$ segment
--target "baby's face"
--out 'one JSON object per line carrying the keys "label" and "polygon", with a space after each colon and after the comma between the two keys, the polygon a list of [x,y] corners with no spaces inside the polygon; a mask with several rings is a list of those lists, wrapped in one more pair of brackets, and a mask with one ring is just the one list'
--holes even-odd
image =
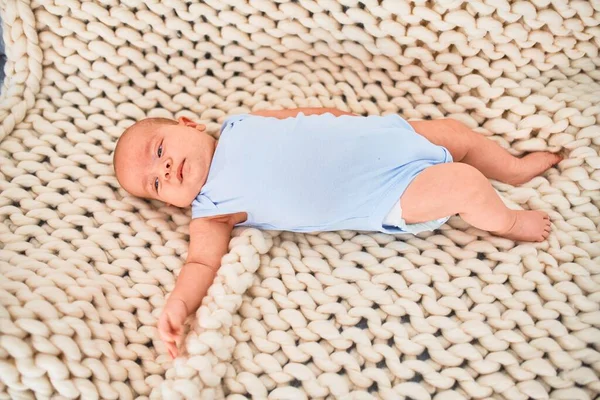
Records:
{"label": "baby's face", "polygon": [[205,126],[197,124],[182,116],[176,125],[155,125],[149,128],[137,127],[119,140],[115,154],[115,171],[119,182],[125,190],[135,196],[159,200],[180,207],[190,206],[206,181],[217,141],[205,132]]}

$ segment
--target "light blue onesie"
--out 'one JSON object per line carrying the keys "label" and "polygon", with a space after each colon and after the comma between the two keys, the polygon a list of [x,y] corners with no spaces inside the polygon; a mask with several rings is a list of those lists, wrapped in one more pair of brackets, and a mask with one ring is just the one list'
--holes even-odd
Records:
{"label": "light blue onesie", "polygon": [[308,116],[300,113],[295,117],[281,119],[244,114],[231,116],[224,121],[205,185],[192,204],[192,218],[240,212],[246,212],[249,218],[239,226],[252,226],[261,229],[306,232],[346,230],[378,231],[386,233],[404,233],[403,228],[383,224],[384,218],[414,178],[427,167],[452,161],[450,153],[444,148],[433,144],[415,132],[407,122],[397,115],[379,116],[335,116],[330,113]]}

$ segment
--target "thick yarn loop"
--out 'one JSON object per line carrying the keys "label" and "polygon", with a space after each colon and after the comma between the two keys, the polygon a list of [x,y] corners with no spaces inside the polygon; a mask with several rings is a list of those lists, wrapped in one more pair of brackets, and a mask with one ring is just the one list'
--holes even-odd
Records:
{"label": "thick yarn loop", "polygon": [[[595,399],[600,393],[600,1],[537,0],[531,1],[283,0],[151,1],[0,0],[8,58],[6,79],[0,103],[0,399],[400,399]],[[227,255],[202,307],[189,319],[179,358],[172,362],[156,331],[157,319],[188,253],[190,212],[128,196],[117,184],[111,164],[115,142],[124,129],[143,117],[191,118],[205,124],[215,137],[225,116],[262,108],[333,107],[364,115],[397,113],[407,119],[456,118],[517,155],[536,150],[559,151],[567,157],[556,168],[520,187],[493,182],[510,208],[544,210],[551,215],[553,230],[547,242],[530,244],[494,237],[453,218],[439,230],[415,236],[346,231],[305,234],[234,228]]]}
{"label": "thick yarn loop", "polygon": [[35,98],[40,90],[40,81],[42,77],[42,63],[43,53],[39,46],[36,25],[35,16],[30,7],[30,1],[1,0],[0,5],[4,27],[4,39],[7,55],[7,62],[5,69],[7,78],[4,83],[0,97],[0,141],[12,132],[17,124],[23,121],[27,113],[35,104]]}

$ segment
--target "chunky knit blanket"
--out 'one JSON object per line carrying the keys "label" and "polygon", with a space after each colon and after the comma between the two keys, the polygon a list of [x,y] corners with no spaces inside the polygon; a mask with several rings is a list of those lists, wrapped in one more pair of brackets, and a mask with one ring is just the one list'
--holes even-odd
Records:
{"label": "chunky knit blanket", "polygon": [[[592,399],[600,396],[600,2],[596,0],[471,1],[455,0],[254,0],[158,1],[0,0],[8,60],[0,105],[0,399],[439,399]],[[437,231],[414,236],[348,231],[301,234],[236,227],[216,280],[194,318],[190,318],[180,358],[172,362],[158,337],[155,324],[187,254],[190,212],[131,197],[118,187],[111,165],[116,138],[135,121],[149,116],[186,117],[205,123],[214,136],[227,114],[294,107],[335,107],[363,115],[396,113],[407,119],[454,117],[518,155],[535,150],[563,151],[568,159],[522,187],[493,183],[511,208],[546,210],[554,228],[547,242],[530,244],[493,237],[454,218]]]}

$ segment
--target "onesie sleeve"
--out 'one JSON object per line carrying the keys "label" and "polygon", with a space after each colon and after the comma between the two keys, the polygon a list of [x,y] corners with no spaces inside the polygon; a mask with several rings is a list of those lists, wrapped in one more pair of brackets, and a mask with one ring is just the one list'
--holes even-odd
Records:
{"label": "onesie sleeve", "polygon": [[240,114],[232,115],[228,116],[223,122],[220,131],[220,135],[224,130],[229,127],[233,127],[235,123],[252,116],[253,115],[249,114],[243,113],[245,114]]}
{"label": "onesie sleeve", "polygon": [[203,194],[199,194],[196,198],[192,203],[192,219],[218,215],[220,212],[216,206],[208,197]]}

